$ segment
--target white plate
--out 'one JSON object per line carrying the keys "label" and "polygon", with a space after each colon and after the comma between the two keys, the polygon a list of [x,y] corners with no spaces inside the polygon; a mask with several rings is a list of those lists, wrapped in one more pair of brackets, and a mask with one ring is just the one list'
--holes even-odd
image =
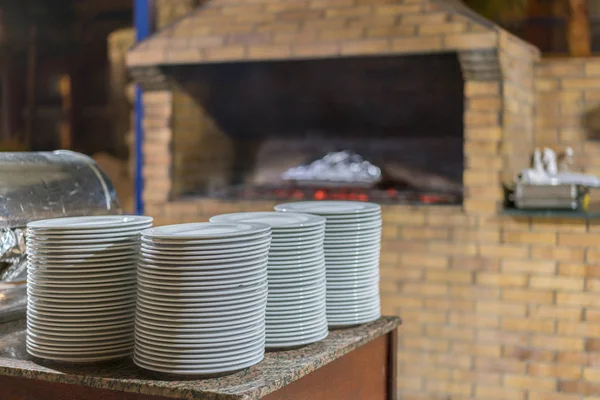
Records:
{"label": "white plate", "polygon": [[255,346],[253,351],[241,356],[226,358],[221,358],[205,360],[200,359],[196,361],[194,360],[165,360],[165,358],[153,356],[149,354],[138,351],[134,352],[134,358],[137,358],[145,363],[161,367],[190,368],[211,368],[226,367],[233,364],[238,364],[264,355],[264,346]]}
{"label": "white plate", "polygon": [[204,368],[174,368],[170,366],[156,365],[138,358],[134,355],[133,360],[135,364],[141,368],[157,372],[164,373],[187,375],[211,375],[241,370],[255,365],[261,362],[264,357],[264,353],[262,355],[244,362],[237,364],[225,364],[225,366],[212,366]]}
{"label": "white plate", "polygon": [[318,342],[322,340],[326,339],[329,334],[329,331],[324,331],[317,335],[310,337],[305,337],[294,340],[266,341],[265,344],[265,348],[270,349],[282,348],[302,346]]}
{"label": "white plate", "polygon": [[268,278],[269,287],[271,290],[279,288],[302,286],[311,286],[318,283],[326,282],[325,270],[321,270],[311,274],[305,274],[293,275],[282,277],[272,277]]}
{"label": "white plate", "polygon": [[96,259],[96,258],[87,260],[86,257],[80,257],[70,260],[58,259],[60,260],[52,259],[48,260],[36,259],[33,257],[28,257],[28,265],[32,265],[36,268],[89,268],[96,268],[103,265],[112,266],[131,264],[137,262],[138,252],[131,252],[127,257],[119,256],[109,256]]}
{"label": "white plate", "polygon": [[118,331],[123,329],[127,329],[131,330],[134,326],[133,320],[119,323],[91,324],[55,324],[43,322],[39,322],[29,319],[27,322],[27,327],[31,326],[39,331],[56,332],[64,333],[69,332],[77,333],[86,332],[99,332]]}
{"label": "white plate", "polygon": [[49,219],[31,222],[27,224],[27,228],[34,231],[56,230],[60,231],[67,230],[86,230],[107,229],[105,228],[113,229],[118,227],[127,228],[140,225],[151,224],[153,220],[153,217],[141,216],[85,216],[83,217],[72,217]]}
{"label": "white plate", "polygon": [[337,237],[329,238],[324,241],[324,245],[329,245],[333,244],[334,245],[340,243],[349,242],[357,244],[362,244],[374,241],[381,239],[381,232],[371,233],[373,234],[363,235],[358,235],[343,237]]}
{"label": "white plate", "polygon": [[133,337],[133,329],[129,332],[108,334],[103,337],[65,337],[48,335],[37,333],[32,330],[27,330],[27,337],[29,341],[39,345],[56,346],[67,346],[75,348],[79,347],[100,346],[106,345],[109,346],[126,341],[130,341]]}
{"label": "white plate", "polygon": [[119,279],[136,273],[136,267],[134,263],[123,267],[110,268],[104,269],[101,268],[97,269],[81,270],[83,269],[58,269],[36,268],[28,268],[28,275],[37,280],[60,281],[71,282],[77,279],[81,279],[87,282],[97,281],[98,282],[109,279]]}
{"label": "white plate", "polygon": [[133,326],[119,329],[110,329],[89,331],[85,332],[79,331],[54,331],[46,329],[40,329],[34,325],[29,325],[26,330],[50,339],[54,338],[66,340],[70,338],[75,338],[83,340],[87,338],[93,339],[100,338],[113,334],[124,334],[128,333],[132,335],[134,331]]}
{"label": "white plate", "polygon": [[139,243],[139,234],[134,235],[129,235],[115,236],[103,238],[93,238],[89,239],[84,237],[78,236],[64,238],[64,240],[58,239],[42,239],[36,236],[31,235],[27,236],[27,247],[31,249],[52,249],[62,247],[73,248],[94,247],[105,246],[129,243]]}
{"label": "white plate", "polygon": [[325,224],[325,218],[309,214],[289,213],[286,216],[276,212],[243,212],[241,213],[235,213],[218,215],[210,218],[210,222],[223,223],[263,223],[275,228],[293,228],[321,226]]}
{"label": "white plate", "polygon": [[99,230],[73,230],[51,231],[42,231],[28,230],[27,235],[30,236],[34,236],[38,240],[56,239],[58,240],[74,238],[84,239],[103,238],[116,236],[117,237],[129,235],[138,235],[142,230],[150,228],[153,224],[144,224],[136,226],[124,228],[98,229]]}
{"label": "white plate", "polygon": [[210,343],[236,343],[236,340],[248,337],[259,338],[264,334],[265,326],[261,322],[253,325],[246,325],[235,328],[224,328],[220,330],[202,331],[194,333],[182,333],[175,330],[158,330],[143,324],[135,324],[135,333],[136,337],[139,335],[149,340],[156,340],[160,342],[178,343],[182,344],[187,343],[195,343],[199,344]]}
{"label": "white plate", "polygon": [[186,363],[196,363],[200,362],[205,363],[213,363],[233,360],[246,357],[249,355],[255,354],[260,350],[264,349],[264,345],[263,341],[258,341],[240,348],[222,352],[221,354],[217,353],[205,353],[201,352],[191,353],[176,353],[169,351],[157,351],[156,348],[151,348],[142,344],[142,343],[137,342],[135,346],[135,352],[158,361],[166,361]]}
{"label": "white plate", "polygon": [[285,252],[285,253],[292,252],[300,251],[309,252],[321,252],[323,248],[323,244],[320,242],[313,243],[299,243],[283,245],[270,245],[270,254],[277,256],[282,255],[278,253]]}
{"label": "white plate", "polygon": [[217,336],[210,336],[202,338],[169,335],[164,332],[157,331],[158,334],[154,331],[140,327],[136,327],[135,335],[135,339],[148,344],[165,347],[182,348],[226,348],[251,341],[260,340],[264,337],[265,328],[263,326],[258,329],[254,327],[251,329],[240,329],[232,331],[227,331]]}
{"label": "white plate", "polygon": [[63,362],[87,364],[91,363],[121,359],[129,356],[133,351],[118,351],[105,354],[107,355],[95,356],[91,356],[83,355],[79,357],[74,355],[75,356],[68,356],[61,353],[51,353],[28,348],[27,351],[29,354],[35,357],[49,359]]}
{"label": "white plate", "polygon": [[176,359],[209,359],[217,357],[224,359],[231,355],[234,356],[242,355],[250,351],[256,350],[260,346],[265,347],[262,339],[260,340],[253,340],[236,346],[232,346],[222,349],[216,348],[218,349],[196,349],[192,348],[188,349],[184,349],[168,348],[160,346],[146,344],[145,342],[137,340],[135,344],[137,350],[145,354],[165,357],[166,356]]}
{"label": "white plate", "polygon": [[47,299],[59,302],[75,302],[84,303],[84,299],[86,304],[91,301],[103,301],[107,302],[113,300],[119,300],[125,297],[135,295],[135,286],[130,289],[130,288],[119,291],[109,292],[104,292],[106,293],[96,291],[92,292],[77,293],[51,292],[28,288],[27,292],[29,296],[36,297],[40,299]]}
{"label": "white plate", "polygon": [[329,326],[340,325],[348,325],[354,323],[364,323],[372,321],[380,318],[381,314],[379,310],[374,310],[376,311],[372,311],[361,313],[355,313],[351,312],[347,313],[338,313],[330,315],[328,312],[327,318]]}
{"label": "white plate", "polygon": [[143,259],[163,261],[163,262],[180,261],[207,261],[212,264],[216,258],[221,262],[237,261],[255,257],[261,257],[269,254],[269,246],[264,245],[259,247],[252,247],[247,250],[241,249],[235,249],[213,250],[200,253],[197,255],[177,255],[155,254],[151,254],[142,249],[140,255]]}
{"label": "white plate", "polygon": [[162,343],[158,344],[153,341],[149,341],[139,336],[135,338],[136,346],[140,346],[142,348],[164,353],[169,353],[174,355],[199,354],[224,354],[229,351],[239,351],[247,348],[257,343],[262,343],[264,340],[264,333],[255,337],[251,336],[247,338],[238,340],[234,343],[225,343],[201,344],[197,345],[191,344],[186,344],[180,345],[175,341],[172,343]]}
{"label": "white plate", "polygon": [[60,281],[55,279],[51,280],[40,279],[33,276],[28,276],[28,282],[40,288],[48,287],[51,288],[83,288],[87,289],[112,287],[116,285],[125,284],[136,284],[136,274],[134,273],[127,276],[123,276],[102,281],[79,280],[71,281]]}
{"label": "white plate", "polygon": [[85,302],[76,301],[74,305],[72,300],[65,302],[62,300],[48,299],[44,299],[33,297],[28,297],[28,302],[38,304],[45,305],[49,307],[58,308],[71,309],[75,308],[80,309],[89,309],[91,310],[101,308],[117,308],[128,304],[135,303],[136,293],[130,293],[124,296],[120,295],[115,296],[112,298],[104,298],[93,301],[89,300]]}
{"label": "white plate", "polygon": [[301,333],[293,334],[282,334],[277,337],[269,337],[268,343],[273,345],[288,342],[294,340],[294,341],[299,340],[315,339],[318,337],[322,337],[328,331],[327,326],[318,330],[305,334]]}
{"label": "white plate", "polygon": [[175,284],[162,281],[158,281],[153,279],[145,279],[142,275],[138,275],[138,284],[146,289],[167,290],[173,293],[189,293],[193,295],[195,291],[211,290],[230,289],[245,286],[255,286],[267,281],[266,268],[263,273],[251,274],[245,277],[226,279],[217,279],[198,281],[198,280],[184,284],[180,282]]}
{"label": "white plate", "polygon": [[294,324],[302,323],[307,324],[321,319],[326,317],[325,305],[314,310],[309,313],[305,312],[300,312],[296,314],[292,315],[279,314],[273,315],[267,313],[265,320],[266,326],[274,326],[293,323]]}
{"label": "white plate", "polygon": [[228,224],[205,222],[194,223],[171,225],[148,229],[142,232],[143,237],[158,239],[167,239],[195,240],[215,239],[243,236],[254,234],[258,234],[270,231],[270,226],[262,224],[248,223]]}
{"label": "white plate", "polygon": [[325,260],[324,254],[318,254],[320,255],[313,256],[309,258],[301,259],[296,258],[291,260],[274,261],[270,256],[269,261],[268,267],[274,269],[294,269],[311,268],[314,266],[324,264]]}
{"label": "white plate", "polygon": [[28,304],[28,315],[40,320],[44,320],[60,322],[75,322],[79,323],[103,321],[119,319],[124,319],[133,318],[135,311],[134,306],[124,310],[108,310],[105,312],[91,313],[87,312],[67,313],[61,311],[63,310],[51,310],[39,308],[32,304]]}
{"label": "white plate", "polygon": [[205,298],[195,302],[190,301],[180,302],[171,301],[171,297],[167,299],[153,296],[153,295],[148,296],[142,292],[138,293],[139,303],[167,311],[172,310],[173,312],[178,311],[182,312],[184,311],[189,312],[194,309],[199,309],[216,308],[220,306],[227,307],[238,304],[243,304],[263,298],[267,293],[267,286],[265,283],[259,290],[246,292],[236,295],[232,295],[225,297],[217,297],[210,299]]}
{"label": "white plate", "polygon": [[347,201],[303,201],[301,202],[297,202],[280,204],[275,206],[275,211],[286,212],[294,212],[314,214],[339,215],[348,215],[364,214],[372,212],[380,212],[381,208],[378,204],[365,202]]}
{"label": "white plate", "polygon": [[296,277],[300,278],[304,277],[313,276],[320,273],[325,273],[326,270],[324,262],[313,266],[303,266],[299,268],[284,268],[286,269],[268,267],[268,279],[284,279]]}
{"label": "white plate", "polygon": [[355,251],[368,252],[375,252],[380,251],[381,245],[381,239],[377,239],[362,243],[348,242],[343,242],[331,244],[324,245],[324,252],[327,257],[333,253],[346,251],[357,252]]}
{"label": "white plate", "polygon": [[183,279],[189,280],[200,279],[216,279],[221,276],[227,277],[231,275],[257,273],[261,271],[267,267],[266,261],[258,263],[238,264],[238,266],[232,266],[224,265],[223,268],[206,268],[203,266],[192,268],[175,268],[157,267],[146,264],[142,262],[138,265],[138,272],[143,274],[147,279],[169,280],[179,281]]}
{"label": "white plate", "polygon": [[200,331],[208,333],[225,329],[234,329],[243,326],[259,324],[264,322],[264,306],[259,306],[252,310],[248,311],[247,313],[241,312],[237,314],[227,315],[220,317],[210,317],[197,319],[191,318],[186,320],[180,319],[177,321],[169,321],[165,316],[155,316],[138,310],[135,321],[136,326],[144,327],[161,331],[166,331],[182,333],[192,333]]}
{"label": "white plate", "polygon": [[266,314],[266,318],[275,319],[295,318],[296,314],[300,318],[318,314],[325,309],[326,305],[325,297],[323,297],[310,300],[300,301],[292,301],[294,300],[278,302],[272,301],[267,301]]}
{"label": "white plate", "polygon": [[162,289],[158,290],[151,288],[149,288],[142,284],[138,284],[138,292],[141,292],[149,296],[155,296],[156,299],[163,299],[167,301],[178,302],[185,302],[189,303],[205,301],[207,297],[220,298],[227,299],[242,294],[259,290],[266,286],[266,282],[261,282],[257,284],[245,285],[241,285],[235,288],[225,289],[220,289],[196,291],[191,290],[185,291],[173,291]]}
{"label": "white plate", "polygon": [[28,253],[28,259],[35,264],[42,264],[46,263],[51,264],[55,264],[60,262],[69,263],[96,263],[108,261],[125,260],[129,260],[138,255],[138,248],[133,249],[121,250],[117,251],[93,252],[81,254],[57,254],[47,255]]}
{"label": "white plate", "polygon": [[272,245],[282,246],[286,246],[292,244],[302,244],[306,245],[311,244],[318,244],[323,242],[325,235],[324,234],[306,236],[302,237],[301,236],[289,237],[279,237],[273,236],[271,242]]}
{"label": "white plate", "polygon": [[266,323],[266,327],[267,337],[271,334],[277,334],[281,333],[283,334],[293,332],[304,332],[308,330],[321,329],[327,326],[326,314],[322,314],[317,318],[313,318],[312,320],[308,320],[291,322],[272,322]]}
{"label": "white plate", "polygon": [[266,303],[266,292],[264,296],[251,301],[239,302],[237,304],[225,305],[218,307],[214,307],[196,308],[191,311],[188,309],[179,310],[162,307],[141,301],[137,302],[137,307],[141,312],[148,313],[163,317],[184,318],[201,318],[215,316],[239,315],[247,311],[255,309],[257,307],[265,307]]}
{"label": "white plate", "polygon": [[135,280],[131,280],[124,282],[120,282],[116,284],[102,284],[89,287],[85,287],[81,286],[77,287],[73,287],[69,286],[65,287],[57,285],[48,285],[29,279],[27,283],[27,288],[30,293],[53,294],[58,293],[62,295],[93,294],[97,294],[100,296],[115,292],[128,291],[135,293],[136,284]]}
{"label": "white plate", "polygon": [[332,226],[325,234],[325,240],[340,238],[349,238],[366,236],[380,234],[382,233],[382,226],[367,227],[359,225],[345,225],[339,227],[345,230],[335,230],[336,226]]}
{"label": "white plate", "polygon": [[209,327],[214,325],[219,326],[222,324],[238,324],[250,319],[253,321],[262,314],[265,314],[266,298],[260,299],[260,301],[230,310],[206,310],[206,312],[194,313],[194,316],[173,314],[171,315],[164,315],[164,313],[155,313],[151,306],[147,307],[142,307],[142,303],[136,310],[136,316],[141,318],[142,321],[150,323],[163,324],[166,326],[172,326],[184,328],[196,324]]}
{"label": "white plate", "polygon": [[[273,239],[286,239],[299,238],[306,239],[312,237],[322,237],[325,233],[325,225],[317,228],[312,228],[304,230],[285,230],[285,231],[273,229],[272,234]],[[288,214],[286,213],[278,213],[281,214]]]}
{"label": "white plate", "polygon": [[76,308],[66,309],[44,304],[36,303],[34,299],[28,299],[28,306],[35,310],[43,310],[53,312],[58,312],[64,315],[69,315],[73,316],[76,315],[87,316],[107,314],[113,314],[120,313],[135,309],[135,300],[125,304],[112,307],[108,306],[104,306],[92,308]]}
{"label": "white plate", "polygon": [[196,240],[188,240],[184,241],[178,240],[156,239],[144,236],[141,237],[141,242],[145,247],[154,248],[158,250],[165,250],[165,251],[182,249],[187,250],[201,250],[211,246],[223,246],[226,248],[231,248],[243,246],[249,246],[255,243],[268,241],[271,237],[271,232],[261,232],[263,233],[249,235],[238,237],[214,239]]}
{"label": "white plate", "polygon": [[132,336],[130,340],[107,345],[83,347],[73,348],[67,344],[64,346],[60,346],[56,345],[54,346],[37,344],[37,343],[26,338],[26,347],[40,351],[59,352],[72,355],[84,353],[90,355],[95,354],[99,354],[111,351],[119,351],[127,349],[132,349],[134,345],[133,338]]}

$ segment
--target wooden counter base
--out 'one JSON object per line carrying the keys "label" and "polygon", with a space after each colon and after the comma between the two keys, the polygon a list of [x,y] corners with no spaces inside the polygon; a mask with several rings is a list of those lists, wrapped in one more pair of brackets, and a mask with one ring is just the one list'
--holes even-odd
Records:
{"label": "wooden counter base", "polygon": [[[395,330],[370,342],[279,390],[268,395],[263,399],[270,400],[391,400],[396,400],[395,380],[396,376],[395,362],[397,330]],[[165,400],[167,397],[162,397],[87,387],[83,386],[4,376],[0,376],[0,398],[15,400]]]}

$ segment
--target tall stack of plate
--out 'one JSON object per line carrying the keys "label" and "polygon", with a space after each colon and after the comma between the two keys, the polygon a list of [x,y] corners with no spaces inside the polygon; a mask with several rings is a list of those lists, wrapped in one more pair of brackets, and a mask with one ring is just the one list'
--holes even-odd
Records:
{"label": "tall stack of plate", "polygon": [[124,357],[132,353],[134,338],[133,333],[136,290],[136,262],[139,249],[139,232],[152,226],[152,218],[131,216],[98,216],[63,218],[31,222],[27,227],[28,280],[27,337],[26,345],[28,353],[36,357],[59,361],[81,363],[100,361]]}
{"label": "tall stack of plate", "polygon": [[210,218],[211,222],[228,223],[243,223],[260,222],[270,225],[272,230],[272,240],[269,254],[268,273],[268,296],[266,316],[266,349],[297,347],[318,341],[328,336],[325,297],[325,262],[323,250],[323,243],[325,228],[325,218],[313,215],[292,213],[260,212],[249,212],[220,215]]}
{"label": "tall stack of plate", "polygon": [[278,205],[274,208],[280,212],[299,212],[323,216],[327,219],[324,243],[327,275],[327,318],[330,327],[339,327],[355,325],[372,321],[380,318],[379,273],[379,262],[381,242],[381,208],[378,204],[362,202],[342,201],[308,201]]}
{"label": "tall stack of plate", "polygon": [[236,371],[258,363],[264,358],[265,330],[265,311],[267,296],[267,264],[271,235],[269,226],[262,224],[223,224],[207,222],[166,226],[142,231],[140,260],[138,266],[138,295],[136,313],[134,361],[140,367],[160,373],[183,375],[213,375]]}

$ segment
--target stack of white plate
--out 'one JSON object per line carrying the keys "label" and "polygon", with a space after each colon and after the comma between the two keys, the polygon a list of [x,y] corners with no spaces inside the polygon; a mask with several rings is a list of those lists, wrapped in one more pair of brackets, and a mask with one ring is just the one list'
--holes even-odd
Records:
{"label": "stack of white plate", "polygon": [[260,222],[270,225],[272,230],[272,240],[269,254],[268,273],[268,296],[266,316],[266,349],[297,347],[321,340],[328,335],[325,298],[325,262],[323,250],[323,243],[325,228],[325,218],[313,215],[292,213],[260,212],[248,212],[220,215],[211,218],[211,222],[228,223],[245,223]]}
{"label": "stack of white plate", "polygon": [[136,286],[136,262],[139,249],[139,232],[152,226],[152,218],[131,216],[99,216],[63,218],[30,222],[27,227],[28,281],[27,328],[27,352],[33,356],[58,361],[85,363],[120,358],[132,353]]}
{"label": "stack of white plate", "polygon": [[142,232],[141,254],[138,266],[138,293],[136,313],[134,362],[140,367],[160,373],[183,375],[213,375],[236,371],[259,363],[264,358],[265,328],[265,311],[267,296],[267,264],[271,235],[269,226],[261,224],[222,224],[206,222],[159,227]]}
{"label": "stack of white plate", "polygon": [[378,204],[362,202],[342,201],[308,201],[278,205],[274,208],[280,212],[299,212],[319,215],[327,218],[324,246],[327,274],[327,318],[330,327],[339,327],[355,325],[372,321],[380,318],[379,273],[379,261],[381,242],[381,209]]}

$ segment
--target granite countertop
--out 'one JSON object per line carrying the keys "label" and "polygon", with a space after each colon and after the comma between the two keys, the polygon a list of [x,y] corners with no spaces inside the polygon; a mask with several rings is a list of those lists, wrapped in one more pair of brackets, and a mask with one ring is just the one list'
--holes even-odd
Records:
{"label": "granite countertop", "polygon": [[195,380],[169,380],[154,378],[150,373],[140,369],[129,359],[107,364],[72,366],[53,364],[34,359],[25,352],[25,341],[24,320],[0,325],[0,375],[11,376],[109,389],[182,399],[224,400],[235,399],[251,400],[260,398],[281,388],[382,335],[389,333],[401,323],[398,317],[383,317],[375,322],[352,328],[340,330],[333,330],[325,340],[299,349],[266,353],[264,360],[258,365],[231,375],[218,378]]}

